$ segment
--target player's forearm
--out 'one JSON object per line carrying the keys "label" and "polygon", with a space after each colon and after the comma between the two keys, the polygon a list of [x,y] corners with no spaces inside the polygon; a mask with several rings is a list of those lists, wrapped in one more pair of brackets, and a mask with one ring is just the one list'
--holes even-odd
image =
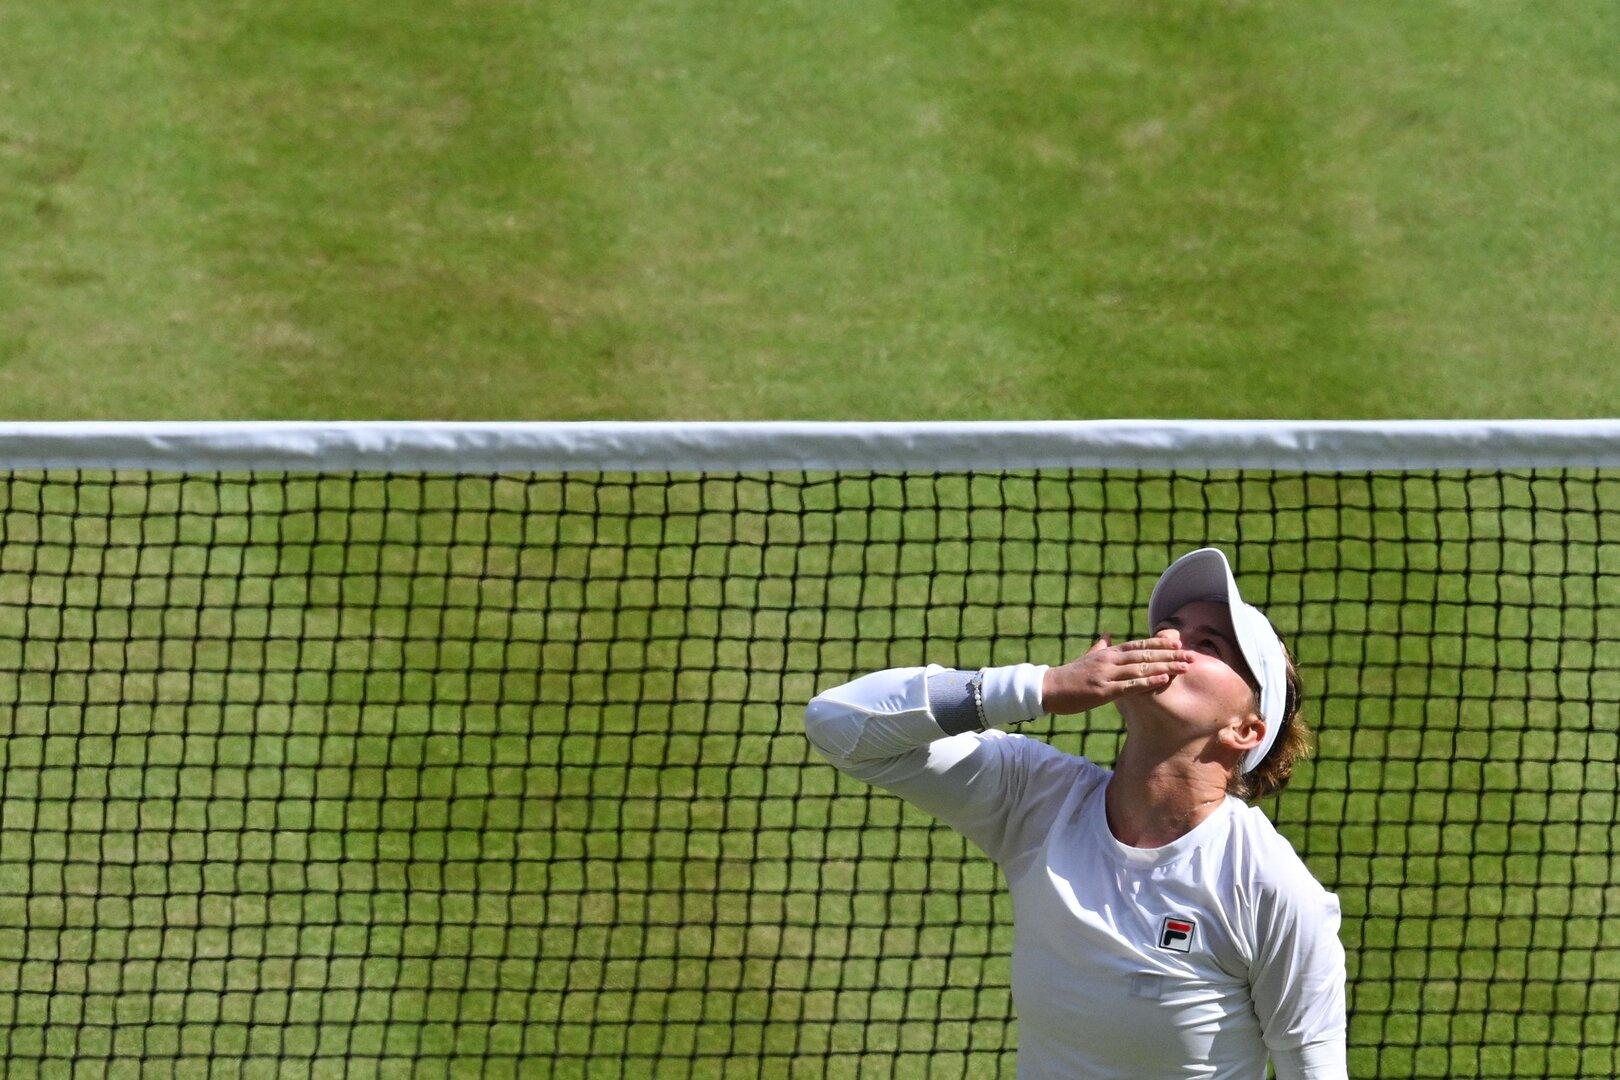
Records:
{"label": "player's forearm", "polygon": [[1042,715],[1041,692],[1047,665],[1026,663],[985,669],[977,695],[972,684],[976,672],[947,669],[938,666],[893,668],[875,672],[820,693],[808,704],[805,716],[807,737],[836,765],[843,766],[892,758],[942,738],[966,732],[1005,727]]}

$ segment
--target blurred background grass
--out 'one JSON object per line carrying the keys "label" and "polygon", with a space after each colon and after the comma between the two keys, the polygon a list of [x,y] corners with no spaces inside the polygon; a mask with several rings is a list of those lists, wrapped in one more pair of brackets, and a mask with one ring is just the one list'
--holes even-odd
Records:
{"label": "blurred background grass", "polygon": [[1620,232],[1611,168],[1620,150],[1620,9],[1607,3],[1019,2],[560,3],[526,0],[106,4],[61,0],[0,6],[0,410],[11,417],[856,418],[1163,416],[1572,416],[1614,410]]}

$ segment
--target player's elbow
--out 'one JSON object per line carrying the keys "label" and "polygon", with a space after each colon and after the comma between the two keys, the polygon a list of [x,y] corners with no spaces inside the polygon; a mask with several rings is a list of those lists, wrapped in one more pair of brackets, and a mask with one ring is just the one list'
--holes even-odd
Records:
{"label": "player's elbow", "polygon": [[806,738],[817,751],[835,765],[846,762],[859,737],[859,718],[848,705],[822,694],[811,699],[805,708],[804,719]]}

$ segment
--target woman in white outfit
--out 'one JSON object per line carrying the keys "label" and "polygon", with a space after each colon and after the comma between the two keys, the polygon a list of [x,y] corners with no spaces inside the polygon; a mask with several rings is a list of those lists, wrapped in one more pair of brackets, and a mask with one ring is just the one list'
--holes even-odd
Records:
{"label": "woman in white outfit", "polygon": [[[962,833],[1001,866],[1014,899],[1013,995],[1019,1022],[1018,1076],[1265,1080],[1268,1057],[1279,1080],[1346,1077],[1345,954],[1339,939],[1340,907],[1260,810],[1244,801],[1280,791],[1311,741],[1299,713],[1299,682],[1290,656],[1263,613],[1241,599],[1230,566],[1220,550],[1206,547],[1180,558],[1162,574],[1149,602],[1150,637],[1114,646],[1105,635],[1085,656],[1059,667],[1027,663],[968,672],[933,664],[876,671],[815,696],[806,709],[807,736],[820,754],[843,772],[904,797]],[[1004,728],[1042,715],[1082,713],[1108,701],[1115,701],[1127,734],[1112,770]]]}

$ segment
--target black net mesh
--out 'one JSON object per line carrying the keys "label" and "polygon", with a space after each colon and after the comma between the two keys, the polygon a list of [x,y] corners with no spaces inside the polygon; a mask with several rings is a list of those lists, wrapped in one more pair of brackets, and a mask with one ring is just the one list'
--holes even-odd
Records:
{"label": "black net mesh", "polygon": [[[219,475],[65,472],[8,474],[0,491],[0,1062],[8,1075],[799,1075],[1012,1076],[1018,1027],[1009,992],[1011,904],[993,863],[896,797],[847,781],[808,750],[802,706],[817,690],[890,665],[1058,663],[1082,653],[1100,631],[1140,633],[1150,586],[1170,559],[1199,545],[1220,544],[1298,657],[1320,750],[1268,812],[1342,904],[1349,965],[1351,1074],[1361,1076],[1613,1076],[1620,988],[1616,814],[1620,623],[1620,477],[1591,470],[1379,473],[1040,471],[935,474]],[[1112,708],[1021,729],[1109,764],[1120,736]]]}

